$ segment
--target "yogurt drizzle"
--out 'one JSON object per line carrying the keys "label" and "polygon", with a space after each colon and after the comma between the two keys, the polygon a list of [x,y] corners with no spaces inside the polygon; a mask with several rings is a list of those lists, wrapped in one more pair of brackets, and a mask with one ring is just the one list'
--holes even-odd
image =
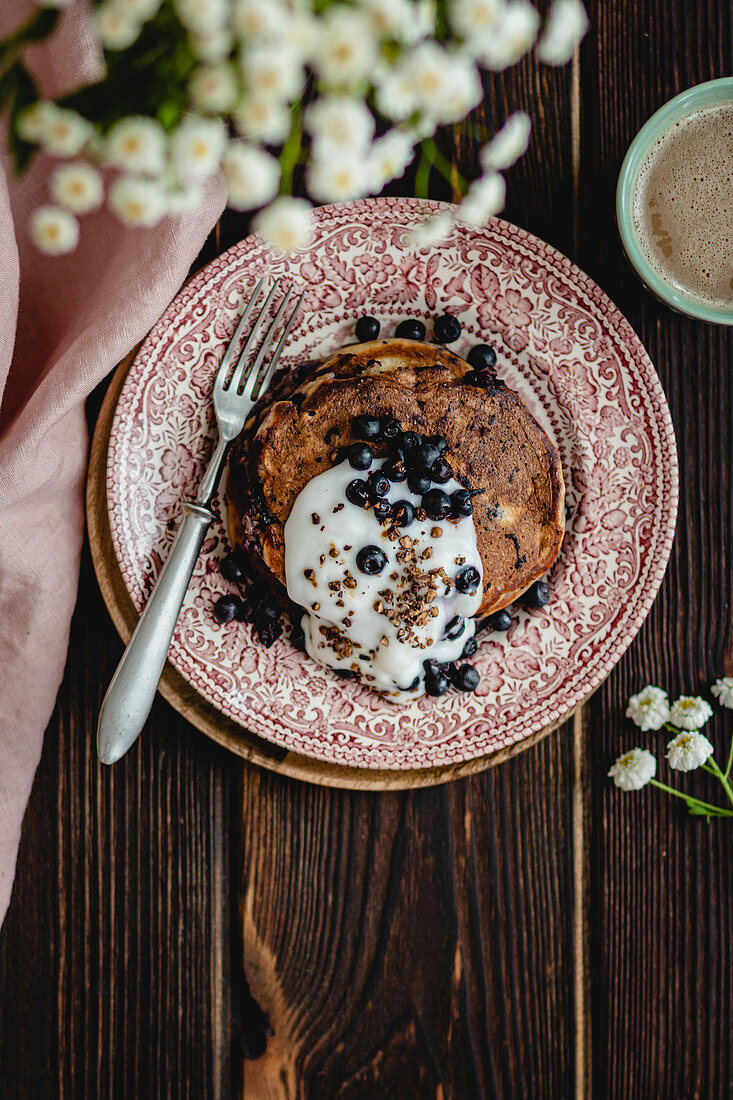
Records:
{"label": "yogurt drizzle", "polygon": [[[474,616],[482,601],[482,582],[471,594],[458,591],[454,583],[457,572],[473,565],[482,579],[482,569],[472,517],[449,520],[417,519],[406,528],[379,521],[371,507],[364,509],[347,501],[344,490],[356,473],[346,460],[309,481],[298,496],[285,526],[285,570],[288,595],[305,610],[302,622],[307,651],[314,660],[333,669],[355,672],[368,686],[401,703],[418,698],[424,692],[424,661],[431,658],[443,663],[456,660],[475,631]],[[356,565],[357,551],[366,546],[378,546],[388,560],[380,574],[367,575]],[[408,500],[417,510],[422,500],[403,483],[391,483],[386,501]],[[463,487],[452,478],[442,487],[448,494]],[[375,459],[370,470],[379,470],[387,460]]]}

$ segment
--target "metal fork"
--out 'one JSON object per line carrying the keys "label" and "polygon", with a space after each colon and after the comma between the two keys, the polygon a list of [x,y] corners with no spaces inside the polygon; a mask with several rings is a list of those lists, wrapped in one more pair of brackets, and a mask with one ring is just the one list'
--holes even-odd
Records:
{"label": "metal fork", "polygon": [[230,371],[241,337],[264,284],[262,278],[256,286],[245,308],[217,373],[213,389],[213,400],[218,431],[218,439],[195,500],[183,502],[184,517],[171,550],[105,695],[99,718],[97,740],[99,759],[111,765],[125,754],[139,736],[152,706],[181,607],[208,528],[214,518],[210,505],[218,484],[228,446],[242,430],[247,416],[270,382],[304,297],[302,293],[289,315],[274,351],[267,357],[291,295],[292,287],[287,289],[250,365],[248,361],[260,330],[279,287],[280,279],[273,284],[253,324],[234,368]]}

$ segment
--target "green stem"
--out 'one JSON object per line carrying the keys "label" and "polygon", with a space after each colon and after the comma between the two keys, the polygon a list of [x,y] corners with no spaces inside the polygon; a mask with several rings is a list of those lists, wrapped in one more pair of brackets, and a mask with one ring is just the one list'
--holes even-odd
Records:
{"label": "green stem", "polygon": [[723,787],[730,802],[733,804],[733,789],[725,774],[723,773],[712,755],[708,759],[708,770],[719,779]]}
{"label": "green stem", "polygon": [[709,811],[716,816],[733,816],[733,812],[716,805],[710,804],[683,793],[655,779],[650,779],[650,784],[675,796],[683,799],[688,804],[694,804],[707,811]]}
{"label": "green stem", "polygon": [[726,779],[728,778],[731,772],[731,768],[733,767],[733,737],[732,735],[728,758],[726,768],[724,774]]}
{"label": "green stem", "polygon": [[292,189],[292,182],[294,170],[300,158],[302,145],[301,110],[301,100],[293,106],[291,128],[280,155],[281,178],[279,194],[289,194]]}
{"label": "green stem", "polygon": [[415,193],[417,198],[428,198],[430,174],[432,165],[430,160],[425,150],[423,142],[420,158],[416,172],[415,181]]}
{"label": "green stem", "polygon": [[425,138],[421,145],[422,151],[429,159],[431,164],[443,175],[447,182],[453,186],[457,185],[464,195],[468,187],[467,182],[460,172],[445,157],[438,148],[433,139]]}

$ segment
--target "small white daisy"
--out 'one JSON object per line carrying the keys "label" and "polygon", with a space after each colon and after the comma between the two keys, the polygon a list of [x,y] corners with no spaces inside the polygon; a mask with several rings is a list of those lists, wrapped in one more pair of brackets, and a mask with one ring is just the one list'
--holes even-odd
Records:
{"label": "small white daisy", "polygon": [[223,27],[204,33],[194,34],[191,39],[191,46],[196,57],[203,62],[214,63],[222,61],[229,57],[234,45],[232,34],[227,28]]}
{"label": "small white daisy", "polygon": [[55,105],[49,101],[40,100],[21,111],[18,117],[17,128],[19,136],[25,141],[33,143],[40,143],[53,117]]}
{"label": "small white daisy", "polygon": [[501,128],[483,148],[481,152],[481,163],[484,170],[503,170],[514,164],[524,153],[528,146],[531,129],[531,121],[528,115],[521,111],[517,111],[509,117]]}
{"label": "small white daisy", "polygon": [[671,724],[683,730],[697,730],[707,722],[712,715],[712,709],[708,703],[700,697],[680,696],[671,707],[670,716]]}
{"label": "small white daisy", "polygon": [[229,14],[229,8],[226,0],[174,0],[174,6],[179,17],[186,28],[195,34],[207,34],[220,29],[226,25]]}
{"label": "small white daisy", "polygon": [[173,183],[166,192],[166,213],[171,216],[178,216],[196,209],[200,204],[202,196],[201,187],[194,183],[186,182],[184,183]]}
{"label": "small white daisy", "polygon": [[417,248],[429,247],[445,240],[449,237],[453,229],[454,223],[452,217],[449,213],[445,212],[423,220],[406,235],[406,242],[409,246]]}
{"label": "small white daisy", "polygon": [[62,157],[72,157],[81,152],[92,134],[92,125],[75,111],[49,103],[46,120],[44,123],[40,137],[40,141],[44,149],[51,154]]}
{"label": "small white daisy", "polygon": [[318,202],[337,202],[366,196],[372,189],[372,178],[368,165],[358,152],[347,150],[331,156],[312,158],[309,164],[307,176],[308,191]]}
{"label": "small white daisy", "polygon": [[224,61],[199,67],[193,74],[189,86],[192,101],[200,110],[218,114],[227,113],[235,106],[238,95],[238,83],[234,66],[227,62]]}
{"label": "small white daisy", "polygon": [[257,215],[253,223],[254,230],[278,251],[287,252],[306,247],[311,239],[313,228],[313,217],[311,205],[304,199],[282,196],[276,200]]}
{"label": "small white daisy", "polygon": [[50,181],[50,192],[57,203],[76,214],[83,214],[100,207],[104,196],[104,187],[101,174],[87,162],[77,161],[60,166],[52,173]]}
{"label": "small white daisy", "polygon": [[537,54],[540,60],[550,65],[564,65],[570,60],[576,47],[588,30],[589,22],[586,10],[581,0],[554,0],[537,48]]}
{"label": "small white daisy", "polygon": [[304,76],[301,62],[299,56],[281,41],[276,43],[264,43],[249,47],[241,52],[241,68],[248,91],[258,95],[284,101],[296,97],[302,87]]}
{"label": "small white daisy", "polygon": [[328,7],[320,22],[319,33],[314,45],[314,64],[320,77],[327,86],[346,89],[369,75],[377,59],[377,44],[366,14],[341,3]]}
{"label": "small white daisy", "polygon": [[233,16],[234,27],[240,38],[246,41],[254,41],[258,39],[278,38],[282,36],[286,25],[292,13],[288,9],[280,0],[235,0]]}
{"label": "small white daisy", "polygon": [[52,205],[42,205],[34,210],[30,219],[30,230],[33,241],[40,250],[50,255],[59,255],[73,251],[79,240],[79,223],[71,212]]}
{"label": "small white daisy", "polygon": [[291,124],[291,112],[288,107],[265,95],[244,95],[233,112],[234,121],[239,133],[247,139],[275,145],[282,143],[288,135]]}
{"label": "small white daisy", "polygon": [[275,197],[280,179],[280,166],[276,159],[260,148],[237,141],[231,141],[227,146],[222,161],[222,168],[227,181],[229,192],[229,205],[238,210],[249,210],[258,208]]}
{"label": "small white daisy", "polygon": [[153,18],[161,6],[161,0],[112,0],[115,6],[132,18],[142,23]]}
{"label": "small white daisy", "polygon": [[129,116],[118,121],[111,127],[106,139],[105,158],[108,163],[134,173],[144,173],[155,174],[163,170],[165,164],[168,141],[167,135],[162,125],[154,119],[141,116]]}
{"label": "small white daisy", "polygon": [[369,152],[369,160],[375,189],[381,188],[386,182],[402,177],[407,167],[413,161],[415,150],[410,136],[396,129],[392,129],[376,140],[372,145]]}
{"label": "small white daisy", "polygon": [[414,86],[412,71],[402,63],[390,68],[378,68],[375,73],[375,95],[377,108],[382,115],[396,122],[403,121],[416,111],[418,106],[418,101]]}
{"label": "small white daisy", "polygon": [[714,750],[713,745],[705,736],[696,731],[686,731],[678,735],[668,742],[666,757],[670,766],[674,769],[686,772],[696,769],[705,763]]}
{"label": "small white daisy", "polygon": [[608,772],[616,786],[626,791],[638,790],[644,787],[655,775],[657,766],[656,759],[649,751],[639,748],[634,748],[617,759]]}
{"label": "small white daisy", "polygon": [[724,677],[716,681],[711,688],[711,692],[715,695],[720,704],[728,708],[733,708],[733,677]]}
{"label": "small white daisy", "polygon": [[361,6],[366,13],[371,27],[377,36],[383,39],[388,38],[401,41],[410,40],[413,25],[416,19],[416,6],[408,0],[362,0]]}
{"label": "small white daisy", "polygon": [[493,216],[500,212],[505,205],[506,185],[503,176],[496,172],[488,172],[471,184],[468,192],[461,202],[458,211],[459,218],[471,226],[478,228],[482,226]]}
{"label": "small white daisy", "polygon": [[171,137],[171,149],[173,162],[181,179],[199,181],[213,174],[219,166],[226,139],[226,132],[223,122],[219,119],[208,119],[191,117],[183,120]]}
{"label": "small white daisy", "polygon": [[320,96],[308,109],[305,117],[306,127],[314,139],[323,150],[330,145],[337,149],[361,149],[368,145],[373,135],[375,127],[374,118],[364,102],[349,96]]}
{"label": "small white daisy", "polygon": [[427,115],[441,123],[454,122],[462,118],[482,100],[482,87],[477,68],[469,58],[457,53],[451,53],[436,42],[423,42],[413,49],[404,61],[405,68],[410,75],[419,109]]}
{"label": "small white daisy", "polygon": [[138,37],[141,29],[141,22],[117,5],[114,0],[108,0],[95,9],[94,15],[98,36],[104,48],[111,51],[117,51],[126,49],[134,43]]}
{"label": "small white daisy", "polygon": [[480,49],[477,55],[485,67],[497,71],[501,71],[518,61],[532,46],[536,38],[540,20],[539,14],[528,0],[512,0],[503,9],[492,32],[480,45]]}
{"label": "small white daisy", "polygon": [[644,731],[661,729],[670,719],[670,706],[667,693],[658,687],[648,685],[640,692],[630,698],[626,710],[626,716],[632,719],[637,726]]}
{"label": "small white daisy", "polygon": [[133,176],[122,176],[114,182],[109,192],[108,205],[121,222],[132,227],[151,227],[157,225],[167,211],[168,203],[165,190],[159,181]]}

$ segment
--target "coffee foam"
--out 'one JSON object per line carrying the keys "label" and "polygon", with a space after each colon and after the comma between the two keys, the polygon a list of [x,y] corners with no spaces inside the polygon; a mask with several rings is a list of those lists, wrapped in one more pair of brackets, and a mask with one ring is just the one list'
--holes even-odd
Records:
{"label": "coffee foam", "polygon": [[683,293],[704,303],[726,309],[733,309],[733,102],[723,102],[693,112],[674,123],[651,146],[642,163],[635,186],[633,214],[637,237],[647,259],[663,280]]}

